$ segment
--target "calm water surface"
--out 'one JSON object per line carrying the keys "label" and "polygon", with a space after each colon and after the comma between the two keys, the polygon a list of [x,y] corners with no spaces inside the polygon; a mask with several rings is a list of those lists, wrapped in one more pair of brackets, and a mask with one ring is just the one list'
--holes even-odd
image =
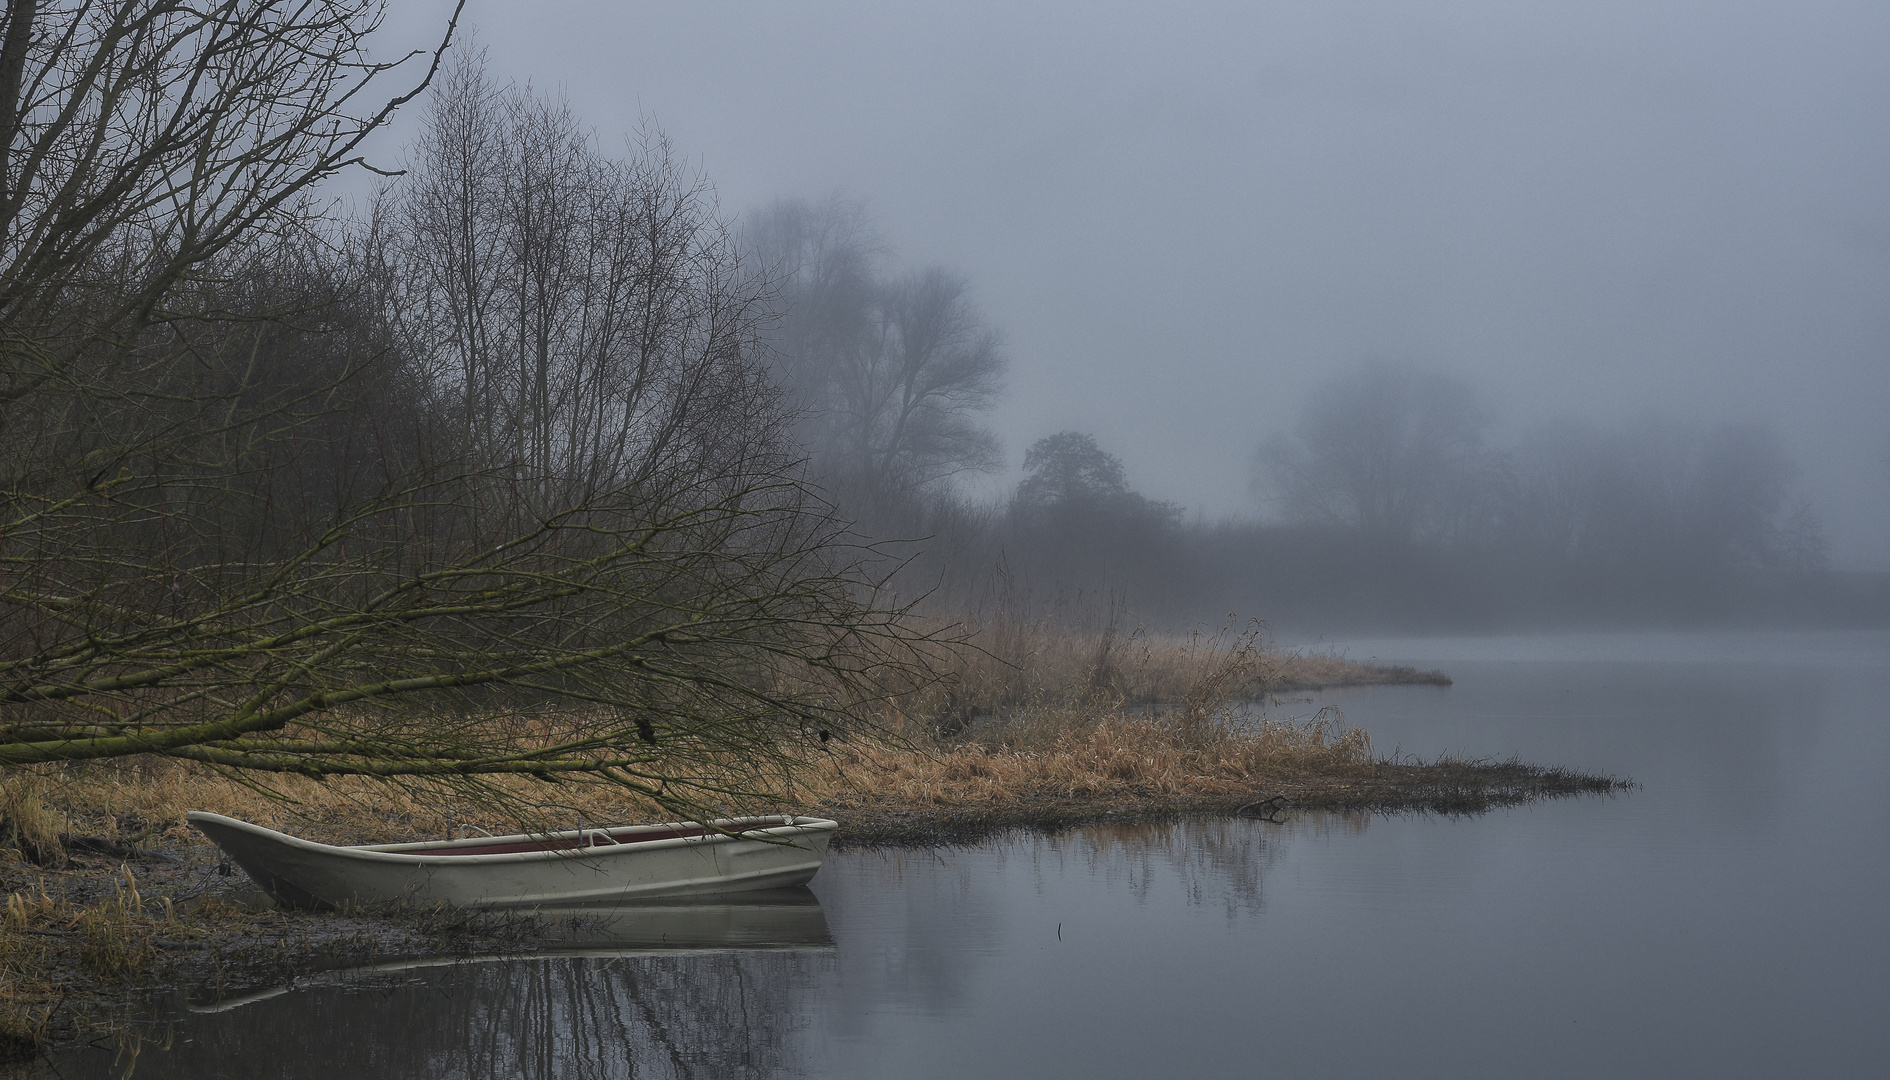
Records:
{"label": "calm water surface", "polygon": [[[1623,796],[1555,802],[1465,819],[1316,816],[1284,823],[1208,822],[1160,828],[1095,828],[1059,838],[1018,838],[962,852],[834,855],[808,894],[676,915],[658,928],[573,942],[565,956],[339,975],[215,1005],[186,994],[155,1007],[172,1021],[138,1052],[134,1076],[924,1077],[1369,1076],[1473,1077],[1886,1076],[1890,1057],[1890,634],[1625,635],[1348,642],[1350,656],[1446,667],[1455,687],[1340,690],[1281,703],[1277,714],[1337,705],[1385,751],[1523,758],[1630,776],[1643,787]],[[68,1052],[61,1075],[119,1075],[130,1062],[119,1049]]]}

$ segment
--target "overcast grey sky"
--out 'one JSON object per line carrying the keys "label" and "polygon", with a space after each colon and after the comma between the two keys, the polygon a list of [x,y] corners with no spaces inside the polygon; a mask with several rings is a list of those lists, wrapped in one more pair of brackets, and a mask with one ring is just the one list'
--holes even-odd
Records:
{"label": "overcast grey sky", "polygon": [[[1289,425],[1306,390],[1333,369],[1368,355],[1415,360],[1473,381],[1513,432],[1558,412],[1607,421],[1662,407],[1703,420],[1769,418],[1800,462],[1840,566],[1890,568],[1890,3],[1570,2],[1083,4],[675,3],[471,4],[468,15],[498,74],[561,90],[610,144],[647,113],[713,178],[731,214],[785,195],[846,194],[868,200],[903,265],[942,263],[968,274],[1013,357],[1006,402],[993,418],[1014,464],[1031,440],[1066,427],[1088,430],[1125,462],[1135,487],[1213,516],[1253,513],[1245,479],[1252,446]],[[402,1],[390,39],[442,22],[451,5]]]}

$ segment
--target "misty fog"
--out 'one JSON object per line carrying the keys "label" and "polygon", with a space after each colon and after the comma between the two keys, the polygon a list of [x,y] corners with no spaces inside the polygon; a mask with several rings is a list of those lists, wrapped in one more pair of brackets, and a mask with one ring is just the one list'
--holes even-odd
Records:
{"label": "misty fog", "polygon": [[[1617,4],[1544,9],[1484,3],[1207,5],[1149,7],[561,5],[546,9],[475,3],[467,11],[489,77],[561,100],[609,153],[659,129],[712,189],[776,307],[767,342],[815,482],[873,538],[914,539],[913,585],[971,597],[1001,579],[1040,596],[1102,596],[1163,622],[1255,617],[1304,628],[1881,620],[1890,609],[1889,223],[1879,192],[1890,138],[1876,118],[1890,14],[1877,5]],[[390,30],[423,37],[447,9],[414,3]],[[382,155],[396,160],[421,121],[417,112],[385,138]]]}
{"label": "misty fog", "polygon": [[0,40],[0,750],[0,1058],[31,1071],[199,1076],[239,1059],[311,1077],[411,1060],[425,1074],[1282,1075],[1863,1075],[1889,1055],[1890,731],[1890,125],[1890,7],[1879,2],[1302,0],[1170,4],[401,0],[8,3]]}

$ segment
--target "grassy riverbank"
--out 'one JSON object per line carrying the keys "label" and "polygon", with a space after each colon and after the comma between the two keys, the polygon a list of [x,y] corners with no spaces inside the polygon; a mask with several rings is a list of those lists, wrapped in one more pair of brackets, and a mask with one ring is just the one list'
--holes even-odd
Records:
{"label": "grassy riverbank", "polygon": [[[817,813],[842,822],[836,846],[966,842],[1007,830],[1233,813],[1264,817],[1328,810],[1473,812],[1537,798],[1614,790],[1616,781],[1514,763],[1388,761],[1331,709],[1300,719],[1269,714],[1270,695],[1281,690],[1352,683],[1449,682],[1439,673],[1369,667],[1329,656],[1286,656],[1262,650],[1255,635],[1150,639],[1138,635],[1021,633],[988,626],[934,693],[887,704],[884,739],[828,746],[775,805],[725,808]],[[503,808],[446,793],[391,790],[357,779],[272,778],[266,790],[180,762],[144,758],[7,776],[0,812],[13,843],[0,862],[0,1057],[30,1055],[35,1046],[95,1030],[114,1000],[129,1000],[154,985],[257,985],[317,962],[361,962],[451,951],[531,948],[529,923],[443,911],[367,916],[276,912],[259,905],[241,871],[224,877],[216,849],[182,824],[184,810],[208,808],[333,843],[391,841],[517,828],[646,820],[664,815],[609,785],[517,785],[518,803]]]}
{"label": "grassy riverbank", "polygon": [[1025,754],[970,747],[928,759],[886,761],[887,772],[868,772],[868,782],[836,787],[821,812],[843,824],[835,847],[919,846],[973,842],[1014,829],[1056,830],[1095,822],[1153,822],[1205,815],[1240,815],[1278,821],[1291,814],[1346,811],[1472,813],[1549,798],[1614,792],[1629,786],[1624,781],[1513,761],[1390,761],[1350,755],[1343,740],[1281,751],[1264,736],[1207,747],[1176,745],[1165,734],[1128,724],[1111,726],[1057,748]]}

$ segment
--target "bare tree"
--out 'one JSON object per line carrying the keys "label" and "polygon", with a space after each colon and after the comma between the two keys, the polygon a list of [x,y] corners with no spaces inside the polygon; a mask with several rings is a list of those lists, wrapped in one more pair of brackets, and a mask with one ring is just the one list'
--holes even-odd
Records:
{"label": "bare tree", "polygon": [[118,347],[147,327],[193,315],[170,307],[174,286],[214,261],[239,262],[243,251],[305,228],[314,215],[308,196],[318,182],[360,162],[360,142],[425,85],[425,79],[390,100],[371,96],[403,62],[373,62],[363,44],[380,22],[376,0],[168,2],[54,3],[11,0],[0,42],[0,391],[6,420],[36,391],[65,383],[77,365],[149,362]]}
{"label": "bare tree", "polygon": [[970,304],[967,280],[934,267],[882,285],[875,336],[837,368],[836,379],[847,407],[840,434],[842,452],[864,489],[873,494],[921,490],[941,480],[966,471],[987,471],[997,466],[998,442],[974,417],[995,403],[1005,362],[996,332],[983,323]]}
{"label": "bare tree", "polygon": [[487,85],[475,67],[456,67],[409,182],[391,191],[364,233],[317,216],[309,187],[354,160],[358,143],[417,88],[357,115],[350,111],[388,67],[366,59],[376,4],[235,0],[206,9],[164,4],[10,6],[0,84],[9,99],[0,285],[0,765],[158,754],[229,768],[485,786],[492,775],[608,779],[682,810],[777,786],[824,733],[871,721],[857,702],[920,668],[902,615],[876,602],[859,554],[785,472],[784,417],[754,342],[757,304],[706,189],[652,135],[629,162],[604,158],[556,101]]}
{"label": "bare tree", "polygon": [[494,86],[475,54],[450,65],[409,175],[388,189],[377,213],[383,278],[399,289],[389,318],[443,412],[459,415],[467,452],[554,486],[543,494],[552,504],[569,497],[573,484],[648,483],[719,457],[724,465],[749,455],[779,455],[784,421],[764,365],[755,362],[761,301],[727,226],[716,218],[708,182],[684,169],[660,132],[646,125],[626,160],[604,155],[562,102],[523,88]]}
{"label": "bare tree", "polygon": [[978,417],[996,402],[1006,362],[998,335],[973,308],[967,279],[936,267],[890,278],[876,266],[881,252],[862,207],[836,199],[820,205],[783,200],[757,216],[748,226],[748,241],[774,276],[784,316],[771,342],[789,388],[805,417],[800,429],[822,484],[855,509],[887,500],[911,499],[962,473],[991,470],[998,464],[997,442]]}
{"label": "bare tree", "polygon": [[833,367],[875,337],[877,289],[886,252],[865,204],[836,195],[818,203],[800,199],[780,199],[744,220],[742,240],[780,315],[769,327],[768,345],[800,419],[801,441],[818,453],[835,443],[834,429],[842,422],[848,406],[835,381]]}
{"label": "bare tree", "polygon": [[1479,497],[1475,477],[1481,470],[1481,439],[1489,423],[1472,390],[1460,381],[1405,365],[1374,360],[1320,384],[1304,408],[1293,439],[1277,438],[1263,445],[1256,456],[1255,491],[1274,498],[1289,519],[1339,525],[1394,540],[1439,533],[1461,518],[1464,502]]}

